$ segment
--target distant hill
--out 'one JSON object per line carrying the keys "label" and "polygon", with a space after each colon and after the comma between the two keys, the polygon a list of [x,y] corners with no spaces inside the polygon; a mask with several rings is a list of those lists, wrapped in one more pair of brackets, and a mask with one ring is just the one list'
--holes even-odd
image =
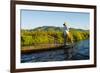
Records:
{"label": "distant hill", "polygon": [[49,26],[41,26],[43,27],[38,27],[34,29],[31,29],[31,31],[63,31],[62,27]]}
{"label": "distant hill", "polygon": [[[43,27],[39,27],[32,29],[27,30],[29,31],[63,31],[63,27],[50,26],[41,26]],[[79,29],[73,28],[69,28],[69,30],[76,31],[87,31],[88,32],[90,30]],[[22,30],[23,30],[23,29],[22,28]]]}

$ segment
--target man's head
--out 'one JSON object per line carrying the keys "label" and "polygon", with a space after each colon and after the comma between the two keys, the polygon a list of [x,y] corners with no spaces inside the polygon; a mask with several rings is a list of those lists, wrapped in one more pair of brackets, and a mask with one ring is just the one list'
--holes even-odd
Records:
{"label": "man's head", "polygon": [[63,25],[66,26],[67,26],[66,23],[65,21]]}

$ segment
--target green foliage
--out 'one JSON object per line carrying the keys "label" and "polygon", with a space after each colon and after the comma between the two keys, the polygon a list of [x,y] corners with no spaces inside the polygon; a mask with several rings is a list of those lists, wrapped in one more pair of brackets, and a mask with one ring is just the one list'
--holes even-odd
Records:
{"label": "green foliage", "polygon": [[84,31],[74,30],[75,31],[71,30],[70,32],[71,32],[73,39],[74,42],[81,41],[79,40],[84,40],[89,38],[89,32],[88,31]]}
{"label": "green foliage", "polygon": [[33,40],[32,36],[21,36],[21,39],[22,43],[21,41],[22,45],[32,45],[33,41],[31,40]]}
{"label": "green foliage", "polygon": [[[46,27],[45,30],[38,30],[40,29],[36,30],[38,29],[32,30],[21,30],[21,45],[24,46],[29,46],[30,45],[31,46],[37,44],[63,44],[64,42],[63,33],[62,29],[60,32],[60,29],[56,28],[54,29],[56,30],[53,29],[54,27],[51,29],[51,27],[48,31]],[[80,41],[86,39],[90,38],[89,37],[89,31],[83,30],[74,29],[70,29],[70,32],[72,36],[74,42]],[[70,41],[67,37],[68,41],[69,43]]]}

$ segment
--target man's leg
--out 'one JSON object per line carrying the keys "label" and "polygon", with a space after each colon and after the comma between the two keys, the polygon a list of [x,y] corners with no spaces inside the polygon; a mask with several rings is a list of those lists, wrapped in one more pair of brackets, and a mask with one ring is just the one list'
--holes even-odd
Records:
{"label": "man's leg", "polygon": [[71,34],[70,33],[69,31],[68,36],[69,40],[70,38],[71,43],[73,43],[73,38]]}
{"label": "man's leg", "polygon": [[66,46],[67,39],[67,35],[68,34],[64,35],[64,46]]}

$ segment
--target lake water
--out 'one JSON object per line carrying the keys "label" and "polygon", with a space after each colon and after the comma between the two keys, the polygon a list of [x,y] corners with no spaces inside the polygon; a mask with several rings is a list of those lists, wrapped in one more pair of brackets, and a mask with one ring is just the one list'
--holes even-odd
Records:
{"label": "lake water", "polygon": [[66,49],[68,50],[64,49],[61,49],[48,51],[33,53],[25,54],[21,54],[21,63],[34,62],[41,62],[56,61],[60,61],[75,60],[85,60],[89,59],[89,40],[83,40],[85,41],[81,41],[75,44],[76,45],[72,48]]}

